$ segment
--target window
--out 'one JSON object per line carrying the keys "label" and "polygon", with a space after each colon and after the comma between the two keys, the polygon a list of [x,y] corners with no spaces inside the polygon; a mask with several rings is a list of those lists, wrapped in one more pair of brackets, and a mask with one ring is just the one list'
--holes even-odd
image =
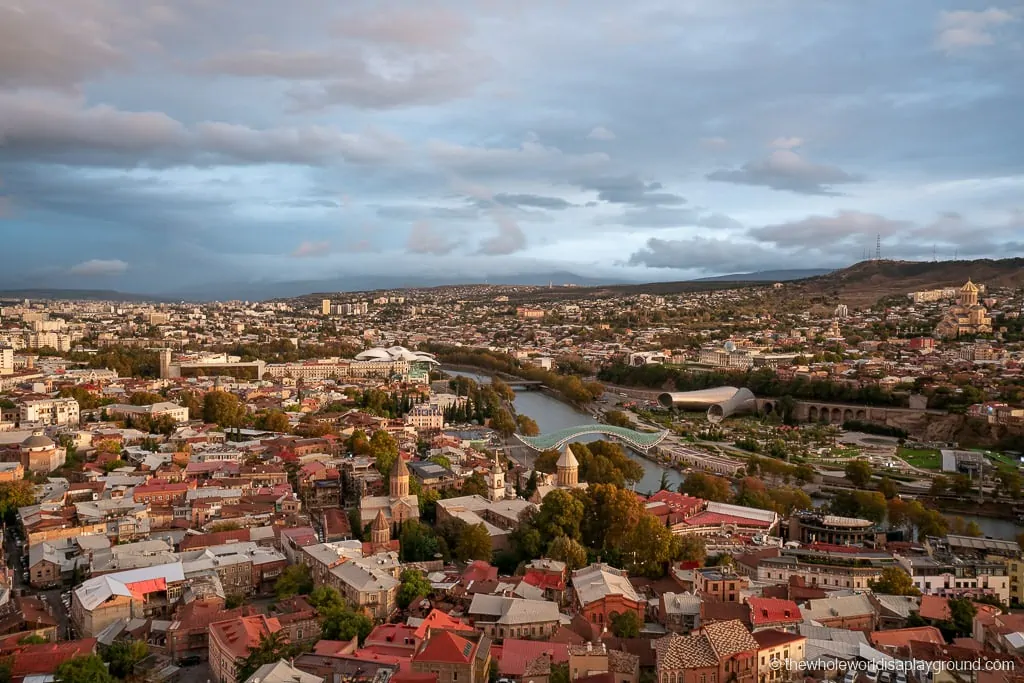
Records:
{"label": "window", "polygon": [[452,677],[453,682],[458,680],[458,672],[456,671],[454,671]]}

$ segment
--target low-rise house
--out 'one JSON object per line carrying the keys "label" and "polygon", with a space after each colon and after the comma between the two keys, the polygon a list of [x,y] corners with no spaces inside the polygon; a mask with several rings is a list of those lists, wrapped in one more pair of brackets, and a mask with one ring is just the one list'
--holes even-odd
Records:
{"label": "low-rise house", "polygon": [[239,618],[253,615],[253,609],[247,606],[230,610],[225,609],[225,598],[218,596],[208,596],[199,598],[179,607],[167,629],[166,644],[166,652],[175,663],[187,658],[197,657],[204,661],[208,660],[210,625],[216,622]]}
{"label": "low-rise house", "polygon": [[803,617],[797,604],[793,601],[783,599],[750,597],[747,602],[750,608],[750,619],[753,631],[768,630],[774,630],[794,632],[798,631],[799,624],[803,621]]}
{"label": "low-rise house", "polygon": [[215,622],[209,626],[209,653],[210,671],[215,683],[236,683],[238,666],[249,654],[251,649],[257,648],[263,638],[282,629],[275,618],[269,618],[264,615],[254,615]]}
{"label": "low-rise house", "polygon": [[83,578],[89,573],[91,554],[110,548],[110,540],[104,535],[92,534],[69,538],[65,538],[39,542],[29,546],[29,560],[28,565],[29,583],[33,588],[43,589],[73,581],[75,577]]}
{"label": "low-rise house", "polygon": [[867,632],[875,630],[877,622],[877,615],[871,602],[865,594],[831,596],[826,598],[810,600],[804,603],[802,611],[805,620],[822,626]]}
{"label": "low-rise house", "polygon": [[740,602],[741,593],[749,587],[750,582],[747,577],[728,571],[717,568],[705,568],[694,571],[695,589],[703,599],[719,600],[725,602]]}
{"label": "low-rise house", "polygon": [[9,680],[13,683],[22,683],[27,680],[37,681],[42,680],[51,680],[60,665],[74,658],[95,654],[97,642],[95,638],[84,638],[86,639],[57,643],[51,643],[19,646],[15,651],[8,653],[10,657],[10,667]]}
{"label": "low-rise house", "polygon": [[371,557],[368,562],[350,561],[344,562],[330,570],[329,585],[335,586],[343,596],[352,604],[367,611],[375,619],[388,619],[396,609],[396,598],[400,582],[387,569],[379,568]]}
{"label": "low-rise house", "polygon": [[468,610],[468,615],[476,628],[493,638],[502,638],[545,639],[551,637],[560,626],[560,616],[557,604],[548,601],[513,598],[495,595],[475,594]]}
{"label": "low-rise house", "polygon": [[740,621],[724,621],[702,626],[698,632],[688,636],[672,634],[653,642],[656,655],[656,680],[660,683],[756,683],[758,671],[758,657],[760,645]]}
{"label": "low-rise house", "polygon": [[646,609],[646,601],[640,597],[630,582],[626,572],[604,564],[596,563],[572,573],[572,583],[578,610],[590,623],[599,627],[610,626],[613,617],[628,611],[635,611],[642,623]]}
{"label": "low-rise house", "polygon": [[589,643],[569,647],[569,657],[568,668],[570,681],[586,678],[606,673],[608,680],[617,683],[639,683],[640,673],[640,664],[639,657],[624,651],[608,648],[605,643]]}
{"label": "low-rise house", "polygon": [[659,597],[659,615],[660,623],[671,632],[682,634],[687,634],[699,628],[701,623],[700,619],[702,602],[700,596],[688,592],[682,593],[666,592]]}
{"label": "low-rise house", "polygon": [[70,613],[71,619],[79,634],[89,637],[94,636],[118,619],[152,618],[169,616],[174,605],[181,596],[185,578],[181,563],[163,565],[115,573],[89,579],[73,591]]}
{"label": "low-rise house", "polygon": [[752,634],[758,645],[758,683],[770,683],[791,679],[793,668],[790,663],[805,661],[807,637],[785,631],[767,629],[759,631]]}
{"label": "low-rise house", "polygon": [[447,631],[432,631],[412,659],[412,670],[416,673],[436,675],[436,683],[482,683],[486,681],[491,661],[491,642],[489,637],[483,635],[471,640]]}
{"label": "low-rise house", "polygon": [[324,683],[325,679],[297,668],[291,661],[280,660],[280,661],[263,665],[256,670],[244,683]]}
{"label": "low-rise house", "polygon": [[524,582],[541,590],[545,598],[561,605],[565,599],[569,573],[566,563],[544,558],[531,561],[527,566],[523,579]]}

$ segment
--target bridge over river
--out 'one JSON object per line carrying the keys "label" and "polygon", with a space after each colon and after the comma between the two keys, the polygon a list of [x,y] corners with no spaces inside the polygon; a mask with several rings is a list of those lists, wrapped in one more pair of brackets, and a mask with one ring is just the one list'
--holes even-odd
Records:
{"label": "bridge over river", "polygon": [[640,451],[645,452],[657,445],[669,435],[670,431],[652,432],[642,432],[627,428],[597,423],[570,427],[533,437],[528,437],[516,434],[516,438],[524,444],[534,450],[539,451],[554,449],[560,449],[570,442],[582,436],[591,435],[603,435],[615,437],[635,449]]}

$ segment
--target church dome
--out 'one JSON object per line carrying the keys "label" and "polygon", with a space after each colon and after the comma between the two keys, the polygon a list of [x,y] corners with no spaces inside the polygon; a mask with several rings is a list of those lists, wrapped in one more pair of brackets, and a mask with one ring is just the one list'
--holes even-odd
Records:
{"label": "church dome", "polygon": [[56,445],[54,441],[44,435],[40,432],[36,432],[22,442],[20,447],[28,449],[39,449],[52,448]]}

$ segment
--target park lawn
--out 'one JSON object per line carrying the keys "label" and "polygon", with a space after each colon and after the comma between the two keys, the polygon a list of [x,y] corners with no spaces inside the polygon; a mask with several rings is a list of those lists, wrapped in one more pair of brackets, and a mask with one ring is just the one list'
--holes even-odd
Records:
{"label": "park lawn", "polygon": [[979,451],[986,454],[988,458],[996,463],[997,465],[1008,466],[1016,469],[1020,467],[1020,463],[1016,458],[997,452]]}
{"label": "park lawn", "polygon": [[940,451],[933,449],[916,449],[901,447],[897,449],[897,456],[916,468],[940,470],[942,466],[942,459]]}

